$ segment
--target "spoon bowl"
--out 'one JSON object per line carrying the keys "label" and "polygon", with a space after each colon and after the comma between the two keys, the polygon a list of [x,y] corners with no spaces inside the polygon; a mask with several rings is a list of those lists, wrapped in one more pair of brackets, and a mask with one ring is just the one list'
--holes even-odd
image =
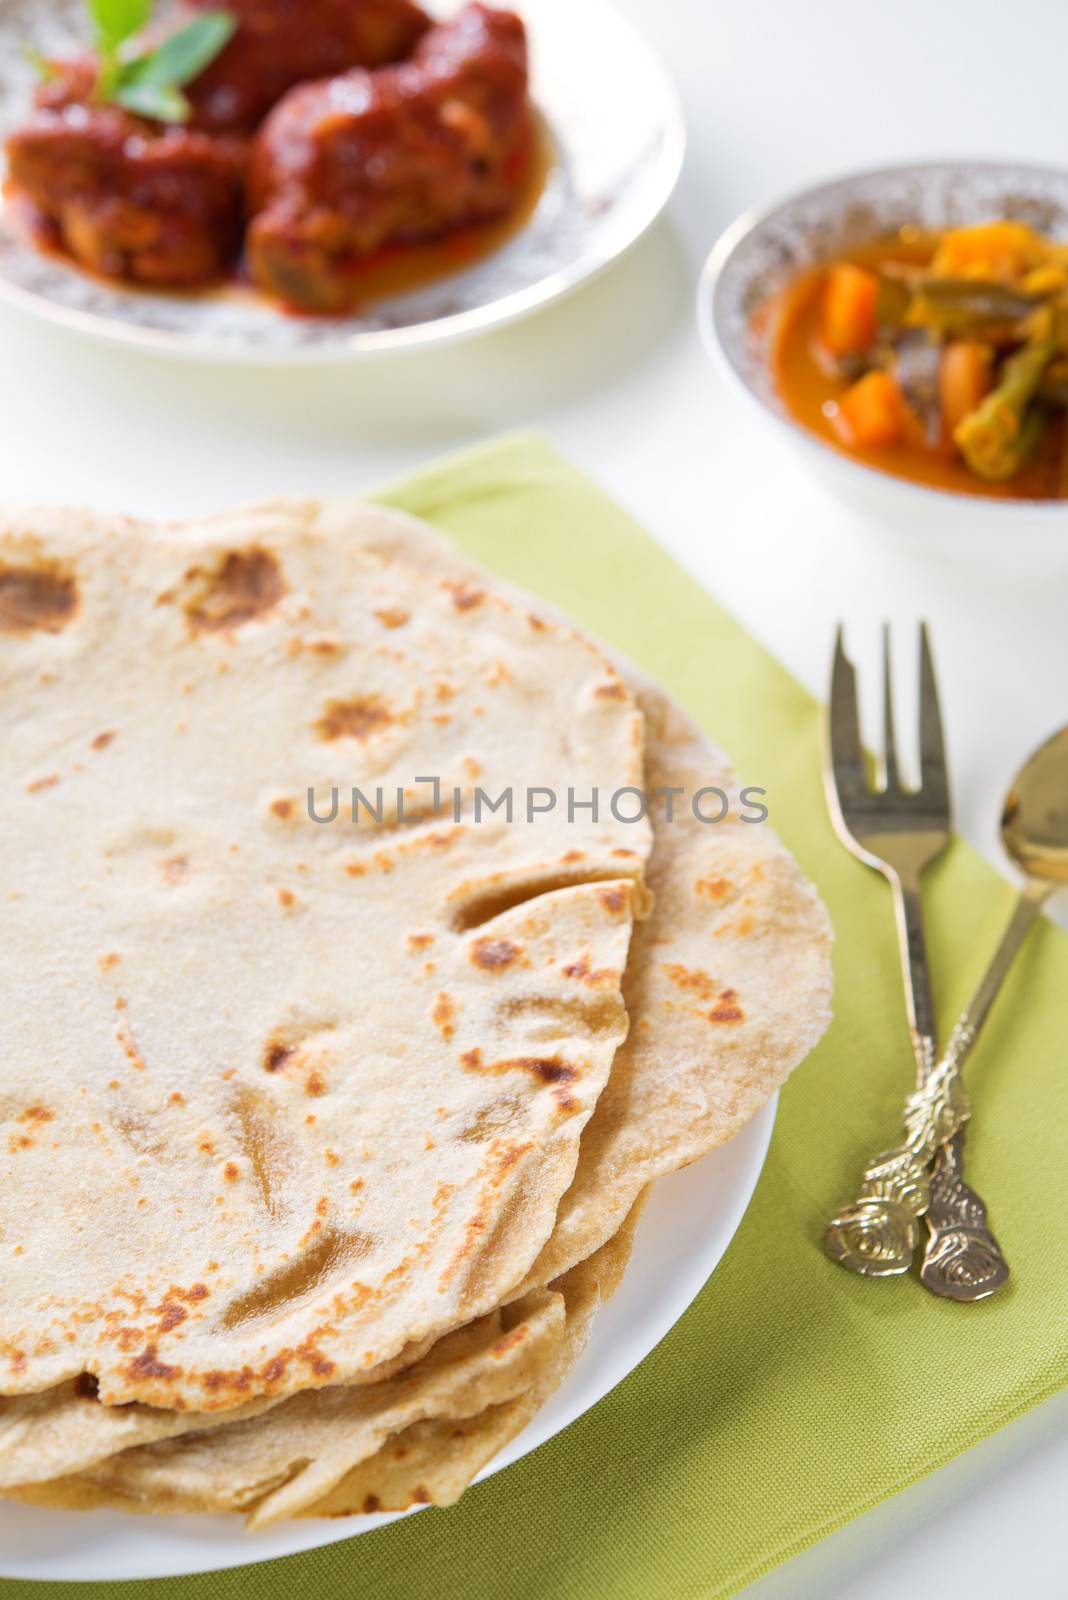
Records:
{"label": "spoon bowl", "polygon": [[1001,836],[1006,851],[1028,877],[1038,879],[1054,887],[1068,882],[1068,729],[1066,725],[1031,755],[1018,774],[1006,797],[1001,822]]}

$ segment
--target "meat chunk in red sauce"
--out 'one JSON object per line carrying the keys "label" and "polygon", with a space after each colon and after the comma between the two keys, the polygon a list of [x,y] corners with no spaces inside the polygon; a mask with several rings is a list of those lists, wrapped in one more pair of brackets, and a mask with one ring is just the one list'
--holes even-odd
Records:
{"label": "meat chunk in red sauce", "polygon": [[[185,92],[193,105],[195,125],[211,131],[251,133],[283,95],[300,82],[331,76],[358,66],[373,68],[406,58],[430,25],[429,17],[411,0],[225,0],[225,7],[238,22],[234,36],[220,54]],[[218,10],[220,0],[185,0],[184,11]]]}
{"label": "meat chunk in red sauce", "polygon": [[390,243],[432,238],[453,227],[499,216],[515,205],[531,139],[525,29],[516,15],[476,4],[423,36],[408,62],[372,73],[355,70],[333,80],[296,87],[267,119],[254,143],[250,190],[253,215],[246,248],[252,276],[265,290],[300,309],[343,312],[359,300],[358,263]]}
{"label": "meat chunk in red sauce", "polygon": [[[375,66],[404,57],[431,24],[413,0],[227,0],[238,27],[225,49],[186,90],[193,114],[184,126],[154,123],[95,100],[98,63],[89,53],[55,64],[53,76],[39,87],[30,119],[7,141],[9,192],[36,236],[100,274],[159,287],[195,287],[221,277],[237,260],[243,241],[249,133],[296,82],[360,65]],[[216,8],[219,0],[187,0],[165,20],[167,34],[193,11]]]}
{"label": "meat chunk in red sauce", "polygon": [[56,79],[41,87],[31,118],[7,140],[8,190],[38,235],[95,272],[148,285],[190,287],[216,279],[235,262],[241,247],[248,141],[216,137],[186,126],[156,124],[91,99],[97,70],[90,57],[67,64]]}

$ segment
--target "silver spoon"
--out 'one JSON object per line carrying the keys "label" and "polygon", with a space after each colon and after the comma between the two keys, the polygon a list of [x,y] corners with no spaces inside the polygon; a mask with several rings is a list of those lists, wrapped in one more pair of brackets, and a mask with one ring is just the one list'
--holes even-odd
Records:
{"label": "silver spoon", "polygon": [[[1016,908],[993,958],[974,995],[954,1029],[936,1072],[947,1081],[957,1077],[977,1038],[1017,952],[1051,893],[1068,884],[1068,725],[1035,751],[1019,772],[1005,800],[1001,823],[1003,847],[1026,875]],[[931,1184],[929,1208],[926,1217],[929,1233],[920,1279],[935,1294],[963,1301],[979,1300],[993,1294],[1007,1279],[1010,1271],[987,1225],[984,1205],[961,1178],[961,1156],[964,1134],[962,1126],[943,1146]]]}

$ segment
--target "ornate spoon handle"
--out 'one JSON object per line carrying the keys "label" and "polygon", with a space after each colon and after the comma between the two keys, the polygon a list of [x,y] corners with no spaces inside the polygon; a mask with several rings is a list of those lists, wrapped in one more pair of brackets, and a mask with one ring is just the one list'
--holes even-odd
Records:
{"label": "ornate spoon handle", "polygon": [[[1009,1268],[988,1225],[985,1205],[963,1179],[962,1164],[964,1130],[938,1152],[930,1188],[930,1202],[927,1214],[928,1237],[921,1269],[921,1281],[935,1294],[963,1301],[977,1300],[993,1294],[1008,1280]],[[960,1070],[977,1038],[1015,956],[1053,887],[1034,879],[1028,879],[999,945],[972,999],[952,1033],[944,1058]]]}
{"label": "ornate spoon handle", "polygon": [[986,1207],[975,1192],[964,1182],[962,1168],[965,1131],[962,1127],[951,1140],[939,1149],[930,1184],[929,1205],[926,1218],[929,1235],[921,1269],[921,1281],[933,1294],[961,1301],[974,1301],[990,1296],[1003,1286],[1009,1276],[1009,1267],[987,1223]]}
{"label": "ornate spoon handle", "polygon": [[[834,1218],[824,1234],[829,1254],[852,1270],[868,1276],[885,1276],[908,1271],[917,1246],[919,1218],[932,1207],[929,1241],[920,1278],[932,1292],[956,1299],[982,1298],[1000,1288],[1010,1271],[986,1222],[986,1208],[962,1178],[962,1128],[971,1113],[961,1071],[1015,955],[1051,889],[1047,885],[1029,879],[993,959],[972,1000],[953,1031],[945,1054],[905,1104],[905,1140],[867,1167],[857,1200]],[[929,1169],[937,1152],[934,1176]]]}

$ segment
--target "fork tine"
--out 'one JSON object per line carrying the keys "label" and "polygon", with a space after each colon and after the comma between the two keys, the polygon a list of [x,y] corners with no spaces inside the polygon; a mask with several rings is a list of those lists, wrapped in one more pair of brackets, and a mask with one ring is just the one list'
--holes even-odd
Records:
{"label": "fork tine", "polygon": [[840,795],[861,792],[866,788],[861,744],[855,668],[845,653],[843,627],[839,623],[836,634],[831,680],[828,717],[830,762],[835,786]]}
{"label": "fork tine", "polygon": [[919,725],[921,793],[926,797],[948,809],[948,772],[945,751],[942,719],[928,631],[926,623],[921,623],[919,635]]}
{"label": "fork tine", "polygon": [[884,752],[883,765],[886,791],[898,792],[900,788],[894,723],[890,625],[884,622],[882,630],[883,652],[883,696]]}

